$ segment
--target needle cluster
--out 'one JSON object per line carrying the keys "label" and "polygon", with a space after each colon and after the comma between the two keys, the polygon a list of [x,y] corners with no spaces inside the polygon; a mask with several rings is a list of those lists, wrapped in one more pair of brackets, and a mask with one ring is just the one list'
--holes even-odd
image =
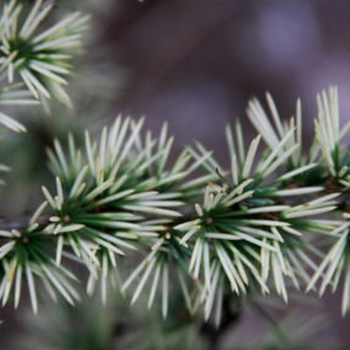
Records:
{"label": "needle cluster", "polygon": [[[1,228],[0,233],[0,299],[3,306],[11,299],[17,308],[26,283],[34,312],[38,309],[38,282],[55,299],[62,297],[72,304],[80,298],[75,285],[79,277],[72,266],[76,263],[83,265],[89,274],[86,283],[87,293],[93,293],[98,286],[105,301],[110,283],[134,303],[145,294],[149,308],[155,303],[158,295],[163,317],[169,313],[169,301],[175,290],[181,290],[184,303],[191,314],[201,309],[206,320],[213,316],[216,323],[220,323],[224,298],[231,296],[243,300],[257,294],[275,293],[287,302],[291,287],[303,291],[318,290],[321,296],[327,287],[343,289],[342,310],[343,315],[350,309],[350,246],[349,221],[350,150],[343,142],[350,125],[340,126],[337,89],[332,87],[317,96],[318,115],[315,119],[315,136],[309,151],[303,148],[301,102],[297,102],[295,116],[286,121],[280,117],[272,97],[267,93],[267,111],[256,98],[248,102],[247,115],[259,134],[249,143],[239,122],[226,129],[228,155],[226,164],[219,164],[212,152],[199,143],[186,148],[176,156],[172,150],[174,141],[165,123],[158,136],[144,130],[144,119],[117,118],[111,127],[105,127],[96,138],[86,131],[82,145],[70,134],[67,140],[53,141],[53,147],[48,152],[49,165],[54,177],[55,187],[42,186],[43,200],[27,224],[19,228]],[[87,18],[76,13],[51,26],[40,27],[53,5],[37,0],[28,12],[15,0],[5,2],[0,15],[0,77],[5,87],[0,90],[0,103],[5,104],[23,104],[44,102],[52,96],[70,105],[69,97],[63,88],[72,67],[68,63],[74,50],[80,46],[81,34]],[[25,127],[1,112],[0,122],[11,129],[22,132]]]}

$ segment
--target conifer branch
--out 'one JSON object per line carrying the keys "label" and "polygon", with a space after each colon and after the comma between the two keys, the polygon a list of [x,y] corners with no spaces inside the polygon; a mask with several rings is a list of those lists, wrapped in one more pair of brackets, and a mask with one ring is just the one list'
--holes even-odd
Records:
{"label": "conifer branch", "polygon": [[[86,130],[83,146],[79,146],[73,136],[69,134],[67,142],[54,140],[52,149],[48,150],[49,165],[55,180],[54,189],[42,186],[43,201],[25,225],[21,220],[0,224],[0,299],[3,306],[11,300],[17,308],[26,283],[34,312],[39,309],[38,282],[42,283],[48,293],[56,300],[60,296],[73,305],[80,297],[75,284],[79,277],[71,269],[71,261],[78,262],[88,270],[87,292],[92,294],[99,285],[106,301],[109,281],[135,304],[142,294],[147,296],[148,308],[152,307],[158,295],[163,317],[169,313],[169,304],[174,288],[181,290],[184,303],[192,315],[200,309],[206,321],[213,317],[218,326],[222,317],[224,299],[229,295],[242,299],[274,292],[287,303],[291,289],[304,290],[317,289],[321,296],[329,285],[335,291],[343,282],[342,314],[350,309],[350,254],[349,221],[350,151],[342,143],[350,124],[342,127],[339,118],[337,89],[332,87],[317,97],[318,115],[315,121],[315,136],[310,151],[303,150],[301,102],[297,102],[295,116],[285,122],[281,119],[271,95],[267,93],[268,114],[256,98],[248,103],[247,115],[259,134],[249,144],[239,122],[226,130],[229,166],[220,164],[212,153],[199,143],[185,149],[176,157],[172,151],[174,138],[168,135],[168,127],[165,123],[158,136],[143,130],[144,120],[118,117],[110,128],[104,127],[99,136],[94,137]],[[37,0],[27,14],[16,0],[10,0],[3,6],[0,15],[0,78],[5,85],[0,91],[0,104],[29,104],[46,101],[52,96],[69,105],[69,97],[63,88],[72,69],[68,62],[81,43],[81,34],[88,18],[76,13],[42,30],[41,24],[53,6]],[[0,122],[13,130],[23,131],[25,127],[0,111]],[[130,274],[125,278],[122,264],[129,264]],[[326,242],[329,250],[325,253],[319,244],[321,239]]]}

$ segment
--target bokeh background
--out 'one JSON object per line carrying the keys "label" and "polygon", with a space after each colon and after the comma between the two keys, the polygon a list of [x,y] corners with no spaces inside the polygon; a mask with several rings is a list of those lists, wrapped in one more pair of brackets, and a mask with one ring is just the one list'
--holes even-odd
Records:
{"label": "bokeh background", "polygon": [[[158,131],[163,122],[168,121],[172,133],[176,136],[178,150],[196,139],[215,151],[216,157],[225,162],[224,127],[238,117],[244,124],[246,133],[252,137],[253,131],[246,121],[245,111],[248,99],[254,96],[263,99],[266,91],[271,91],[282,117],[287,118],[294,114],[296,99],[301,97],[306,139],[312,134],[313,125],[312,120],[316,113],[315,95],[332,84],[339,86],[342,123],[346,123],[350,114],[350,38],[349,22],[350,1],[304,0],[283,1],[235,0],[86,0],[77,1],[57,0],[57,16],[73,8],[92,13],[91,28],[85,51],[77,63],[76,80],[69,89],[75,106],[71,111],[53,106],[51,116],[41,117],[41,111],[21,112],[21,119],[28,127],[28,136],[5,136],[1,151],[2,157],[14,170],[8,181],[8,187],[2,190],[1,200],[5,213],[22,213],[29,209],[45,177],[44,150],[54,136],[65,135],[68,127],[77,130],[87,127],[95,131],[121,113],[135,117],[146,116],[146,125],[153,130]],[[341,318],[339,296],[327,294],[318,309],[327,314],[328,334],[337,338],[346,347],[350,340],[348,332],[350,318]],[[14,350],[11,339],[19,332],[18,312],[14,314],[9,306],[1,317],[7,321],[0,328],[0,350]],[[246,317],[241,326],[243,338],[249,336],[253,322],[250,315]],[[19,144],[30,156],[18,151]],[[32,186],[26,186],[29,178]]]}
{"label": "bokeh background", "polygon": [[350,72],[349,68],[350,40],[348,33],[348,16],[350,5],[345,1],[241,1],[219,0],[213,1],[199,0],[183,1],[146,0],[141,3],[134,1],[121,2],[119,13],[105,34],[116,44],[115,58],[129,69],[131,74],[129,89],[118,104],[121,111],[137,115],[146,115],[152,126],[162,123],[165,119],[170,120],[175,134],[185,143],[196,137],[214,147],[222,147],[221,138],[223,127],[237,116],[244,120],[247,100],[255,95],[263,99],[265,91],[270,91],[275,98],[282,116],[288,117],[293,114],[296,98],[302,98],[305,122],[311,126],[310,120],[315,116],[315,94],[331,84],[339,85],[344,121],[348,118]]}

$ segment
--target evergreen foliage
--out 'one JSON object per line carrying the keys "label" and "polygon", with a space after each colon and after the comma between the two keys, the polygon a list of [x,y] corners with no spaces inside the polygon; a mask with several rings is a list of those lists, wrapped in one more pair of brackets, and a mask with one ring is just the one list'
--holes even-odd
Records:
{"label": "evergreen foliage", "polygon": [[[76,285],[80,275],[75,272],[74,263],[82,264],[88,271],[87,292],[92,294],[98,286],[105,302],[110,282],[134,304],[141,295],[146,296],[148,307],[153,305],[158,295],[163,318],[169,314],[169,302],[176,290],[181,290],[183,301],[190,313],[202,312],[206,321],[213,315],[218,326],[221,322],[224,300],[228,296],[242,301],[255,296],[275,293],[287,302],[292,287],[302,291],[317,290],[321,296],[329,286],[332,290],[342,289],[342,315],[350,310],[350,246],[349,225],[350,151],[343,141],[350,127],[340,125],[337,89],[333,87],[317,96],[318,115],[315,121],[315,135],[310,148],[303,147],[301,102],[297,100],[295,116],[286,121],[280,117],[272,97],[266,94],[267,109],[255,98],[248,103],[247,115],[259,134],[249,143],[239,122],[226,129],[229,169],[218,163],[212,152],[199,143],[186,148],[177,156],[172,153],[174,138],[169,135],[166,123],[156,137],[143,128],[144,121],[119,116],[110,128],[105,127],[97,138],[86,131],[82,147],[71,134],[64,140],[54,140],[52,148],[48,152],[49,165],[55,180],[55,188],[42,187],[43,199],[27,223],[14,228],[7,224],[0,228],[0,298],[3,306],[12,301],[17,308],[25,284],[35,313],[39,308],[38,283],[57,301],[59,295],[73,305],[80,297]],[[88,18],[78,13],[71,14],[57,23],[49,24],[46,19],[54,4],[38,0],[29,5],[13,0],[2,5],[0,12],[0,105],[46,104],[52,97],[70,106],[70,99],[64,89],[73,68],[70,62],[81,46],[81,37]],[[15,131],[25,131],[25,127],[1,110],[0,121],[3,126]]]}

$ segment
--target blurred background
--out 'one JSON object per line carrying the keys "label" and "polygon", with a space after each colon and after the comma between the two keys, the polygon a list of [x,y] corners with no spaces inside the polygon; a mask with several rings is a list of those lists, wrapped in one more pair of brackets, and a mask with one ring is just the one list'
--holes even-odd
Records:
{"label": "blurred background", "polygon": [[[167,120],[177,140],[177,150],[197,139],[214,151],[217,158],[225,163],[224,127],[238,117],[244,123],[246,132],[253,137],[253,129],[246,122],[245,111],[248,99],[254,96],[264,100],[265,91],[271,91],[282,117],[287,118],[294,114],[296,98],[301,97],[306,138],[312,134],[312,120],[316,113],[315,95],[333,83],[339,87],[342,123],[348,120],[350,108],[350,36],[349,25],[350,1],[306,0],[282,1],[234,0],[84,0],[77,1],[57,0],[56,17],[75,9],[92,14],[91,26],[85,51],[76,64],[77,69],[70,88],[74,108],[69,110],[53,105],[49,117],[37,108],[18,112],[29,133],[25,135],[3,135],[0,156],[14,169],[7,179],[8,186],[1,190],[1,200],[5,215],[21,214],[30,209],[40,190],[40,185],[46,177],[45,158],[45,147],[51,145],[53,137],[65,137],[68,128],[77,133],[86,127],[98,131],[102,125],[109,123],[120,113],[137,117],[146,115],[146,126],[156,131]],[[317,307],[325,316],[326,335],[337,340],[343,349],[348,349],[350,338],[348,331],[350,318],[340,318],[340,301],[337,296],[326,295]],[[0,348],[6,350],[22,349],[12,339],[23,331],[22,314],[8,307],[0,317],[6,323],[0,327]],[[256,325],[252,314],[243,317],[240,335],[243,342]],[[92,348],[80,348],[87,350],[108,350],[108,348]],[[29,349],[41,349],[32,345]],[[56,346],[52,349],[68,349]],[[51,349],[47,344],[42,349]],[[236,336],[230,333],[228,338]]]}

